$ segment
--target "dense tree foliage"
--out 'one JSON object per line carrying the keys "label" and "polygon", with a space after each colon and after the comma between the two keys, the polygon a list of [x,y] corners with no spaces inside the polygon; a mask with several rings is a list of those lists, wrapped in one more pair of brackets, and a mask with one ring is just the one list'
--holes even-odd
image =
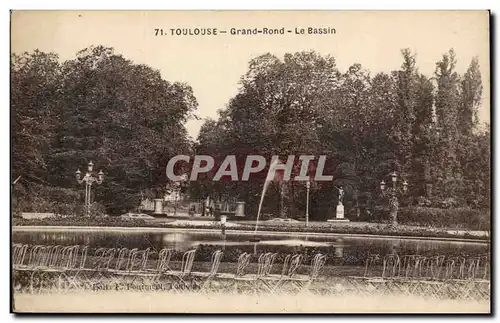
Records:
{"label": "dense tree foliage", "polygon": [[[100,46],[84,49],[78,53],[75,59],[60,63],[56,55],[37,52],[12,56],[12,97],[11,101],[13,121],[12,177],[23,176],[16,190],[20,192],[16,198],[29,202],[34,192],[52,187],[72,188],[82,192],[75,180],[74,173],[79,166],[85,172],[87,163],[91,161],[107,175],[103,185],[96,190],[97,198],[110,213],[120,213],[136,207],[141,196],[161,194],[167,183],[165,165],[172,156],[183,153],[189,153],[191,145],[184,125],[187,119],[192,117],[197,104],[191,88],[187,84],[165,82],[158,71],[144,65],[138,65],[114,53],[113,49]],[[68,195],[68,203],[75,198]],[[41,206],[33,201],[34,208]]]}
{"label": "dense tree foliage", "polygon": [[[372,74],[357,62],[342,72],[338,69],[334,58],[313,52],[288,53],[281,59],[269,53],[252,59],[245,74],[241,77],[239,91],[218,114],[218,119],[205,121],[195,143],[189,142],[184,123],[193,116],[197,103],[189,85],[163,80],[159,72],[147,66],[135,64],[108,48],[100,46],[81,50],[73,60],[61,62],[55,54],[38,51],[11,56],[12,178],[22,177],[14,187],[14,207],[25,210],[77,213],[83,199],[74,175],[79,166],[83,172],[89,160],[106,173],[106,181],[95,192],[109,214],[118,214],[136,207],[140,197],[161,195],[171,185],[165,175],[165,166],[172,156],[182,154],[203,154],[213,156],[218,166],[227,155],[237,155],[240,176],[246,156],[253,154],[266,156],[279,155],[284,161],[288,155],[327,155],[324,173],[335,176],[333,182],[311,182],[311,218],[319,220],[331,217],[337,203],[337,187],[342,186],[345,192],[344,203],[349,217],[369,217],[383,203],[378,184],[394,170],[410,183],[409,192],[401,204],[440,207],[467,207],[488,209],[490,204],[490,125],[480,125],[477,117],[482,98],[482,86],[478,59],[473,59],[464,75],[457,73],[455,52],[451,50],[442,56],[432,77],[419,72],[417,56],[408,50],[402,50],[402,67],[389,73]],[[265,176],[251,176],[249,181],[211,181],[215,171],[189,183],[188,190],[194,199],[210,197],[217,199],[235,198],[246,202],[246,215],[255,216]],[[304,182],[280,181],[279,177],[269,187],[264,203],[264,213],[299,217],[305,214],[306,186]],[[298,174],[300,167],[297,159],[293,175]]]}
{"label": "dense tree foliage", "polygon": [[[473,59],[466,73],[460,76],[455,70],[455,53],[450,49],[436,65],[435,75],[429,77],[419,72],[415,55],[406,49],[402,51],[401,69],[388,73],[372,75],[359,64],[354,64],[343,73],[336,68],[335,58],[311,52],[303,52],[285,55],[283,61],[271,54],[265,54],[250,61],[248,71],[241,79],[239,91],[225,109],[220,110],[218,120],[207,120],[201,130],[195,150],[200,153],[217,155],[220,159],[229,154],[235,154],[241,158],[250,154],[277,155],[281,156],[307,154],[328,156],[325,172],[334,175],[333,183],[312,183],[311,194],[312,218],[323,219],[329,216],[337,203],[337,186],[342,185],[346,193],[344,201],[349,212],[355,217],[370,214],[376,204],[380,204],[379,184],[381,180],[388,180],[388,174],[394,170],[410,183],[409,192],[403,203],[442,207],[463,206],[489,209],[490,183],[489,126],[479,127],[476,114],[481,101],[482,87],[478,60]],[[213,194],[231,196],[248,202],[248,214],[254,216],[264,181],[234,182],[212,182],[209,177],[191,184],[192,196],[203,197]],[[305,186],[303,182],[278,182],[272,183],[265,200],[266,212],[284,215],[299,216],[305,214]]]}

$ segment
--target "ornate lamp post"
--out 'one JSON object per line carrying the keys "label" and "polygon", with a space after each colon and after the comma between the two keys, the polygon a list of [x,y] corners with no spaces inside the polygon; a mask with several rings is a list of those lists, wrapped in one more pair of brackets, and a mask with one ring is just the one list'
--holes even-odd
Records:
{"label": "ornate lamp post", "polygon": [[405,179],[402,184],[402,190],[400,191],[397,186],[397,174],[394,170],[390,175],[391,176],[392,186],[387,189],[385,181],[383,179],[380,183],[380,188],[383,196],[388,196],[390,215],[391,221],[391,225],[395,226],[398,224],[397,219],[397,215],[399,207],[398,195],[401,193],[406,195],[408,188],[408,183]]}
{"label": "ornate lamp post", "polygon": [[82,172],[78,169],[75,174],[76,175],[76,179],[79,184],[85,183],[85,199],[86,217],[90,217],[91,192],[92,184],[102,184],[104,178],[104,174],[101,169],[96,177],[93,171],[93,164],[91,160],[88,165],[88,170],[85,175],[81,177]]}
{"label": "ornate lamp post", "polygon": [[311,184],[309,179],[306,183],[306,227],[308,227],[309,221],[309,202],[310,188]]}

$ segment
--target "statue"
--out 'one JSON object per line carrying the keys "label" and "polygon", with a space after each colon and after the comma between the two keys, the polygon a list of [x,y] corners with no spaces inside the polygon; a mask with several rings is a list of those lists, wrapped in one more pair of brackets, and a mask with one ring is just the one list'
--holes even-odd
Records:
{"label": "statue", "polygon": [[341,185],[340,188],[336,186],[335,186],[337,189],[339,194],[338,198],[339,198],[338,202],[339,200],[338,204],[341,205],[343,204],[344,191]]}
{"label": "statue", "polygon": [[335,186],[335,187],[338,191],[338,204],[335,209],[335,218],[333,219],[327,220],[335,222],[336,221],[349,222],[349,219],[345,219],[344,216],[344,207],[343,203],[344,193],[345,195],[344,190],[342,186],[339,187]]}

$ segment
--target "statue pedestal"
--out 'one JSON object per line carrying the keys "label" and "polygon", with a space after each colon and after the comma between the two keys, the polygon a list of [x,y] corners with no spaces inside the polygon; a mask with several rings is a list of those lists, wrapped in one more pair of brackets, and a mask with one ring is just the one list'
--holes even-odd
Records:
{"label": "statue pedestal", "polygon": [[344,208],[343,204],[339,203],[336,208],[336,215],[335,219],[330,219],[326,221],[330,222],[349,222],[349,219],[345,219],[344,216]]}
{"label": "statue pedestal", "polygon": [[336,211],[336,219],[344,219],[344,208],[343,204],[339,204],[338,206],[337,204]]}
{"label": "statue pedestal", "polygon": [[163,199],[154,199],[154,214],[163,214]]}
{"label": "statue pedestal", "polygon": [[244,217],[244,208],[245,202],[236,202],[236,209],[235,216],[238,217]]}

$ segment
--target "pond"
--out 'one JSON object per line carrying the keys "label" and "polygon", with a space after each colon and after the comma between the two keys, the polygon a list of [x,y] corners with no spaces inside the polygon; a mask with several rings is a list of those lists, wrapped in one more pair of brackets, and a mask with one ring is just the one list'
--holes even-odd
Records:
{"label": "pond", "polygon": [[157,251],[167,247],[182,251],[193,248],[206,247],[222,249],[226,252],[236,253],[243,251],[258,253],[269,251],[283,253],[304,252],[309,253],[319,251],[327,253],[330,258],[355,259],[363,258],[362,255],[373,253],[383,255],[391,253],[404,254],[411,254],[457,256],[457,255],[472,256],[489,253],[489,244],[483,243],[434,240],[424,240],[393,238],[376,238],[335,235],[307,237],[299,234],[275,235],[264,234],[256,236],[261,242],[248,241],[255,236],[232,232],[224,236],[219,233],[179,231],[173,230],[170,232],[161,232],[97,231],[17,231],[13,233],[13,243],[19,243],[49,245],[88,245],[92,247],[126,248],[151,249]]}

